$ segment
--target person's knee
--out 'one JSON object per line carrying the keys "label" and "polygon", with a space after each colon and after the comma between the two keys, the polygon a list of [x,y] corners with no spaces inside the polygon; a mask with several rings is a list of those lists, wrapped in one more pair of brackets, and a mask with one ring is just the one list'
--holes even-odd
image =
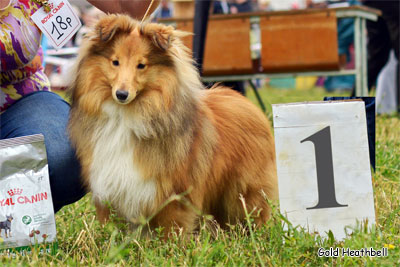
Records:
{"label": "person's knee", "polygon": [[43,134],[45,139],[52,194],[55,210],[59,210],[63,206],[72,203],[80,199],[85,194],[80,178],[80,166],[69,140],[67,129],[70,108],[69,104],[56,94],[49,92],[36,92],[22,98],[10,107],[5,113],[1,114],[2,138],[8,138],[36,134]]}
{"label": "person's knee", "polygon": [[55,207],[67,205],[79,200],[85,193],[84,187],[80,177],[80,164],[76,157],[75,152],[66,139],[57,144],[53,145],[51,150],[48,150],[49,171],[53,198]]}

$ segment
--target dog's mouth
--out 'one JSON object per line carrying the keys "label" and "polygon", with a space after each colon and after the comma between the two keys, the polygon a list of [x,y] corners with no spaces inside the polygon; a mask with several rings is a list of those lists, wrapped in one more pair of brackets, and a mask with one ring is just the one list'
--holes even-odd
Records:
{"label": "dog's mouth", "polygon": [[119,104],[125,105],[130,103],[132,101],[123,100],[119,100],[119,98],[116,102]]}

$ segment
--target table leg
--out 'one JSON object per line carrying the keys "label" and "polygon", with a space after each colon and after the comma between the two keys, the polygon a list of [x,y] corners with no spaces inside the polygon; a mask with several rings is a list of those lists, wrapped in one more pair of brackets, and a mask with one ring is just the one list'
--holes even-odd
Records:
{"label": "table leg", "polygon": [[361,34],[361,45],[362,69],[361,71],[362,75],[361,79],[362,81],[362,85],[361,92],[362,96],[367,96],[369,95],[368,88],[368,79],[367,68],[368,64],[367,49],[367,45],[366,26],[366,22],[365,18],[362,18],[360,28]]}
{"label": "table leg", "polygon": [[354,24],[354,35],[355,55],[355,63],[356,77],[355,92],[355,96],[363,96],[362,93],[362,62],[362,54],[361,31],[360,18],[356,16]]}
{"label": "table leg", "polygon": [[259,104],[264,113],[266,112],[266,108],[263,102],[261,97],[260,96],[256,87],[252,81],[253,80],[249,80],[249,83],[253,90]]}

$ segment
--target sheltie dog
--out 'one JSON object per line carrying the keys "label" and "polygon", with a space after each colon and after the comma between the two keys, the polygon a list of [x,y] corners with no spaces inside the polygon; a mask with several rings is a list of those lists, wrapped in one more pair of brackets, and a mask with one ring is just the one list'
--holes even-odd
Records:
{"label": "sheltie dog", "polygon": [[[244,97],[232,90],[218,86],[205,91],[190,53],[180,40],[186,33],[175,30],[170,26],[151,23],[142,24],[125,15],[110,15],[100,20],[80,50],[76,74],[72,83],[72,105],[69,123],[70,137],[82,166],[82,177],[93,195],[98,218],[102,223],[108,220],[110,205],[121,216],[130,221],[143,217],[148,218],[150,228],[163,227],[167,232],[178,227],[190,232],[197,227],[199,212],[211,215],[221,226],[242,221],[246,217],[241,194],[244,198],[248,212],[253,212],[255,223],[259,225],[268,220],[271,211],[267,200],[277,199],[277,185],[274,144],[268,120],[260,110]],[[186,204],[181,201],[165,202],[175,194],[185,194]]]}

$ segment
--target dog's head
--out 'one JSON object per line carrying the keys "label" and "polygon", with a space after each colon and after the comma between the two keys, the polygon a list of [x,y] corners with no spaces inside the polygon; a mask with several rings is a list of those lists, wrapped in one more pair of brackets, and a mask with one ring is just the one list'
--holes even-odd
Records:
{"label": "dog's head", "polygon": [[10,216],[6,215],[7,220],[11,222],[13,219],[12,215],[8,215]]}
{"label": "dog's head", "polygon": [[[152,23],[142,24],[124,15],[109,15],[98,22],[94,30],[90,35],[81,53],[81,57],[78,69],[78,78],[75,84],[74,101],[80,101],[84,103],[88,111],[97,111],[102,101],[112,98],[116,104],[129,106],[137,105],[158,107],[159,112],[169,108],[178,89],[179,77],[183,72],[193,74],[197,80],[197,74],[193,70],[191,57],[179,38],[186,34],[175,30],[170,26]],[[90,102],[86,97],[91,98]]]}

